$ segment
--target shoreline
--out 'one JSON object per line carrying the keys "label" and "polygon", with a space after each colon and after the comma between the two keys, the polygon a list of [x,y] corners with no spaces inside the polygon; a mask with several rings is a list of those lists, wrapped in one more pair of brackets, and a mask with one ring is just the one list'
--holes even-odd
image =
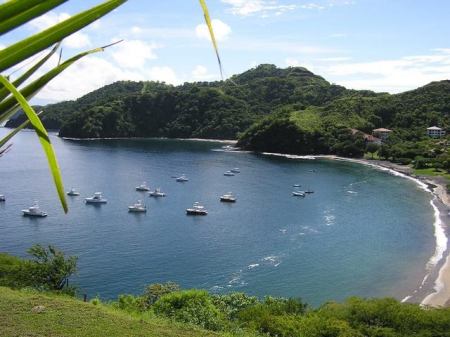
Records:
{"label": "shoreline", "polygon": [[177,140],[188,141],[205,142],[220,143],[234,145],[237,143],[237,140],[219,139],[192,138],[179,138],[157,137],[114,137],[92,138],[85,138],[65,137],[61,137],[58,135],[56,135],[60,138],[64,140],[80,141],[84,141],[107,140]]}
{"label": "shoreline", "polygon": [[401,302],[417,302],[424,306],[437,307],[450,307],[450,242],[446,234],[450,227],[450,217],[447,216],[447,211],[450,210],[450,196],[448,195],[445,182],[439,177],[417,176],[413,175],[413,170],[408,166],[392,163],[387,161],[349,158],[341,157],[333,155],[307,155],[305,156],[263,152],[264,155],[277,156],[293,159],[313,160],[320,159],[342,161],[360,164],[384,171],[394,175],[414,181],[419,187],[433,196],[430,203],[434,211],[434,223],[433,223],[435,242],[435,250],[425,267],[426,274],[419,287],[411,294],[405,297]]}

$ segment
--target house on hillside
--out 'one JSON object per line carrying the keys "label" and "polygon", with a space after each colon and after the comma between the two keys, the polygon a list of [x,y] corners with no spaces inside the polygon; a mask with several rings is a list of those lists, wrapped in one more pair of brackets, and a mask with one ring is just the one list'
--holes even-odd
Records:
{"label": "house on hillside", "polygon": [[392,130],[384,128],[377,128],[379,129],[374,129],[372,132],[373,136],[380,138],[382,142],[386,141],[389,137],[389,136],[392,131]]}
{"label": "house on hillside", "polygon": [[368,143],[374,143],[380,145],[381,145],[382,142],[381,139],[369,134],[368,134],[356,129],[351,129],[352,134],[355,135],[356,133],[360,133],[363,137],[365,142]]}
{"label": "house on hillside", "polygon": [[427,128],[427,134],[429,137],[436,138],[440,138],[444,136],[445,136],[446,132],[445,130],[441,128],[436,126],[432,126],[432,127]]}

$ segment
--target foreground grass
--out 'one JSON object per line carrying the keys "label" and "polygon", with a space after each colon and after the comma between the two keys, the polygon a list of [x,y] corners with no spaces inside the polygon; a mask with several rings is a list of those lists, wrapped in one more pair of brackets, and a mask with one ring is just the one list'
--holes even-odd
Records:
{"label": "foreground grass", "polygon": [[[223,335],[189,326],[153,317],[136,317],[123,311],[115,310],[106,306],[87,303],[72,298],[28,291],[22,291],[12,290],[8,288],[0,287],[0,337],[16,337],[20,336],[45,337],[126,337],[179,336],[187,337],[192,336],[219,337]],[[46,307],[42,312],[32,312],[37,305]]]}

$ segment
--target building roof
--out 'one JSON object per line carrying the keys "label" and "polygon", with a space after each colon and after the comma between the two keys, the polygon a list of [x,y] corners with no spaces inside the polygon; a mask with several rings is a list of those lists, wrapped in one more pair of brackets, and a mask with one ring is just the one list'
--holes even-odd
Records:
{"label": "building roof", "polygon": [[440,130],[438,131],[444,130],[442,128],[435,126],[431,126],[433,127],[428,127],[427,130]]}
{"label": "building roof", "polygon": [[392,132],[392,130],[384,128],[377,128],[379,129],[374,129],[373,132]]}

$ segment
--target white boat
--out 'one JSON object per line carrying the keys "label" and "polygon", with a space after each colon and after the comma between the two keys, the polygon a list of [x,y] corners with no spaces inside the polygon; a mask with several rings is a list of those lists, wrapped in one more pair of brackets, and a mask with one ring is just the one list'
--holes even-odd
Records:
{"label": "white boat", "polygon": [[102,193],[100,192],[95,192],[93,196],[91,197],[85,198],[85,201],[88,205],[88,203],[93,204],[102,204],[107,203],[107,199],[103,198]]}
{"label": "white boat", "polygon": [[175,179],[177,180],[175,181],[180,182],[187,182],[189,179],[185,176],[187,175],[183,174]]}
{"label": "white boat", "polygon": [[157,188],[153,191],[149,192],[149,196],[154,197],[165,197],[166,195],[165,193],[161,192],[161,189],[159,188]]}
{"label": "white boat", "polygon": [[67,195],[70,196],[78,196],[81,194],[77,191],[75,190],[77,189],[71,188],[69,192],[67,192]]}
{"label": "white boat", "polygon": [[0,202],[5,202],[6,201],[6,197],[4,195],[0,195]]}
{"label": "white boat", "polygon": [[128,211],[131,212],[145,212],[147,211],[146,207],[142,202],[141,200],[137,200],[139,201],[133,205],[128,207]]}
{"label": "white boat", "polygon": [[39,217],[46,217],[47,215],[47,213],[40,210],[40,209],[37,202],[35,202],[33,206],[29,207],[28,209],[22,210],[24,216]]}
{"label": "white boat", "polygon": [[301,191],[294,191],[292,192],[293,196],[304,197],[306,196],[305,192]]}
{"label": "white boat", "polygon": [[233,203],[236,202],[236,199],[232,193],[233,192],[229,192],[225,194],[220,197],[220,201],[223,202],[229,202]]}
{"label": "white boat", "polygon": [[151,190],[150,189],[147,185],[146,182],[143,182],[142,184],[136,187],[136,191],[142,191],[146,192]]}
{"label": "white boat", "polygon": [[301,185],[299,184],[294,184],[293,187],[301,187]]}
{"label": "white boat", "polygon": [[231,172],[236,173],[240,173],[240,169],[238,168],[234,168],[230,170]]}
{"label": "white boat", "polygon": [[187,216],[188,215],[207,215],[208,213],[204,206],[199,203],[200,202],[195,202],[191,208],[186,209]]}
{"label": "white boat", "polygon": [[235,175],[230,169],[228,172],[227,170],[224,174],[224,176],[235,176]]}

